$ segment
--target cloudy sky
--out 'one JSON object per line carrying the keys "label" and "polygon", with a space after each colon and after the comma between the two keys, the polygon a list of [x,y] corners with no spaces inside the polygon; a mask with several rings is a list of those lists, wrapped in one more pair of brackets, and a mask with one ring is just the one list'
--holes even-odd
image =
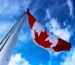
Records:
{"label": "cloudy sky", "polygon": [[30,10],[30,11],[35,18],[36,18],[38,22],[42,24],[44,27],[49,33],[59,37],[71,43],[72,47],[70,51],[63,51],[58,53],[49,51],[49,52],[46,50],[42,48],[37,46],[33,41],[32,39],[30,30],[27,18],[27,17],[26,15],[25,21],[20,31],[18,38],[18,40],[12,54],[11,59],[9,63],[9,65],[75,65],[75,42],[74,44],[75,40],[75,21],[74,23],[75,19],[75,7],[74,9],[75,5],[75,0],[41,0],[43,1],[39,0],[0,0],[0,41],[1,41],[11,28],[17,21],[26,10],[28,7]]}

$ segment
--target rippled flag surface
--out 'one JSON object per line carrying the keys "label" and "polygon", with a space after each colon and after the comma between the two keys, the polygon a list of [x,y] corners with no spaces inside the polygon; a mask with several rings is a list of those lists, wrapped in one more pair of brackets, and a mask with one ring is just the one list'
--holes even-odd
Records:
{"label": "rippled flag surface", "polygon": [[69,42],[62,40],[64,39],[58,38],[57,37],[52,35],[47,32],[44,28],[32,15],[28,10],[26,13],[28,16],[28,20],[31,31],[33,39],[36,43],[37,45],[44,48],[48,50],[55,51],[57,52],[65,50],[65,51],[69,51],[71,47],[71,44]]}

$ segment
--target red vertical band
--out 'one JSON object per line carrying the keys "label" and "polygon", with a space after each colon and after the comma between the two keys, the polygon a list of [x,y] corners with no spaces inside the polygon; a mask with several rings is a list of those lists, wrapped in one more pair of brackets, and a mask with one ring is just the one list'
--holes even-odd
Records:
{"label": "red vertical band", "polygon": [[59,38],[58,41],[57,45],[54,47],[53,48],[55,51],[60,52],[58,51],[68,50],[66,51],[70,50],[71,46],[71,44]]}
{"label": "red vertical band", "polygon": [[36,20],[31,14],[28,10],[26,13],[28,16],[28,20],[31,30]]}

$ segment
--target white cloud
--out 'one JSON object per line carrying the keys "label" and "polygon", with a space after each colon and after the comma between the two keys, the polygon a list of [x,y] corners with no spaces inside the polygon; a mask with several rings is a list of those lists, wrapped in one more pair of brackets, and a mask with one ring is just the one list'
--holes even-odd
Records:
{"label": "white cloud", "polygon": [[4,33],[4,31],[9,30],[9,28],[13,26],[14,23],[10,22],[0,22],[0,34]]}
{"label": "white cloud", "polygon": [[9,3],[9,0],[0,0],[0,9],[1,7],[0,12],[1,16],[3,14],[12,14],[10,15],[17,14],[19,11],[19,6],[18,2],[16,6],[15,2],[13,5]]}
{"label": "white cloud", "polygon": [[[65,29],[60,28],[60,24],[56,21],[58,20],[53,18],[50,16],[49,10],[47,10],[46,13],[46,17],[44,18],[49,18],[51,20],[49,22],[45,24],[45,26],[48,30],[48,31],[54,35],[63,39],[67,41],[69,41],[71,36],[72,36],[72,33],[70,29],[69,31],[70,25],[67,26],[65,22],[65,25],[68,27],[63,28]],[[63,52],[50,52],[52,51],[49,52],[51,57],[51,54],[53,56],[57,56],[61,53]]]}
{"label": "white cloud", "polygon": [[49,31],[51,34],[51,31],[54,35],[58,36],[63,39],[67,41],[69,41],[70,38],[72,34],[69,30],[69,26],[68,26],[65,28],[64,29],[60,28],[60,26],[58,22],[56,21],[58,20],[53,18],[49,21],[51,22],[46,23],[46,25],[45,25]]}
{"label": "white cloud", "polygon": [[67,0],[67,4],[69,8],[70,12],[70,16],[72,16],[72,19],[74,17],[73,12],[73,4],[71,0]]}
{"label": "white cloud", "polygon": [[10,30],[14,23],[12,22],[2,22],[4,21],[0,22],[0,42],[3,37],[4,39],[4,37],[8,32]]}
{"label": "white cloud", "polygon": [[64,57],[64,62],[61,63],[61,65],[75,65],[75,51],[73,50],[71,50],[70,53],[69,52],[67,57]]}
{"label": "white cloud", "polygon": [[[13,0],[9,1],[11,0],[0,0],[0,15],[4,16],[2,15],[9,15],[7,16],[12,15],[10,16],[14,15],[18,15],[21,11],[21,9],[23,9],[24,12],[28,7],[30,3],[30,0],[22,0],[22,2],[21,2],[17,0],[11,1]],[[23,7],[24,8],[22,8],[22,7]]]}
{"label": "white cloud", "polygon": [[8,65],[30,65],[30,63],[28,61],[21,57],[21,56],[20,52],[19,54],[13,55],[12,56]]}
{"label": "white cloud", "polygon": [[46,11],[46,19],[49,18],[50,19],[51,18],[50,13],[48,8]]}
{"label": "white cloud", "polygon": [[[48,51],[50,55],[50,59],[52,55],[53,56],[56,57],[61,53],[63,52],[56,52]],[[49,65],[51,63],[49,60]]]}
{"label": "white cloud", "polygon": [[31,36],[28,31],[26,34],[22,29],[19,35],[18,40],[19,40],[26,43],[31,39]]}

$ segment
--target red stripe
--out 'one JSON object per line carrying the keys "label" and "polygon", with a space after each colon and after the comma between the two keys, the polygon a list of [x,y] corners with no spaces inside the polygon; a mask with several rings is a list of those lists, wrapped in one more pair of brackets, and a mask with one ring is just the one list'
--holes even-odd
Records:
{"label": "red stripe", "polygon": [[29,11],[25,13],[28,15],[28,19],[31,30],[36,20],[31,14]]}
{"label": "red stripe", "polygon": [[53,48],[56,52],[63,51],[64,50],[69,51],[71,47],[71,44],[70,43],[63,40],[59,38],[58,41],[57,45],[54,47]]}

